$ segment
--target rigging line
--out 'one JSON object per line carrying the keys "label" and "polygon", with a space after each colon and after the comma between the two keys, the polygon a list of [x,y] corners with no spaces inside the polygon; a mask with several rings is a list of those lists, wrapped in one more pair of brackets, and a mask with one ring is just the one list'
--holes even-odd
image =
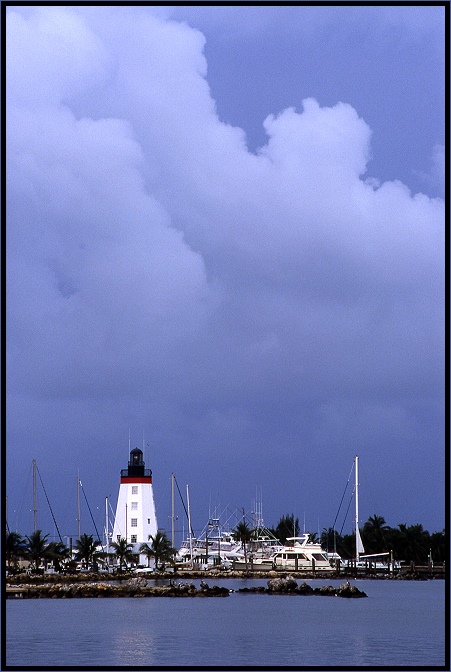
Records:
{"label": "rigging line", "polygon": [[335,526],[341,507],[348,486],[352,473],[354,466],[355,465],[352,465],[346,485],[342,496],[338,510],[333,524],[333,528],[335,531]]}
{"label": "rigging line", "polygon": [[[188,522],[189,520],[189,518],[187,510],[182,496],[181,493],[177,480],[174,473],[174,480],[176,484],[182,503]],[[192,526],[191,527],[191,534],[193,538],[195,536],[194,533]]]}
{"label": "rigging line", "polygon": [[91,516],[91,519],[93,523],[95,530],[97,534],[97,537],[102,547],[102,550],[105,550],[101,539],[95,522],[90,508],[84,488],[81,481],[79,481],[80,483],[81,488],[83,492],[88,509]]}
{"label": "rigging line", "polygon": [[31,480],[32,468],[32,462],[30,462],[30,466],[25,483],[25,488],[22,492],[22,496],[20,501],[19,506],[17,511],[12,512],[16,514],[13,521],[13,528],[17,531],[19,527],[19,523],[22,513],[24,506],[26,495],[29,491],[30,484]]}
{"label": "rigging line", "polygon": [[64,543],[60,533],[51,505],[45,489],[39,469],[36,463],[36,470],[39,476],[40,481],[48,504],[53,520],[54,523],[60,539],[60,541],[64,546]]}
{"label": "rigging line", "polygon": [[352,494],[347,508],[343,522],[342,527],[340,531],[340,535],[341,537],[344,526],[346,522],[347,517],[349,510],[350,507],[353,500],[354,491],[353,494]]}

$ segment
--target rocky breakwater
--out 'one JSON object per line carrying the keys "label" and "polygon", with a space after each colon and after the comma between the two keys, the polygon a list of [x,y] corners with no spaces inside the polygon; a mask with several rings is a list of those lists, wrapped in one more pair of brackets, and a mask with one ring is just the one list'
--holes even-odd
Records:
{"label": "rocky breakwater", "polygon": [[258,587],[242,588],[237,590],[238,593],[253,593],[276,594],[311,595],[333,596],[349,598],[356,598],[367,597],[366,593],[359,590],[356,586],[352,585],[347,581],[337,587],[327,585],[314,588],[305,582],[299,585],[293,577],[289,576],[287,577],[270,579],[267,583],[267,587],[262,586]]}
{"label": "rocky breakwater", "polygon": [[25,597],[30,598],[82,598],[95,597],[99,598],[106,597],[221,597],[229,595],[229,589],[221,587],[215,585],[211,587],[201,581],[201,588],[197,588],[193,583],[173,583],[163,586],[147,586],[147,579],[135,577],[120,584],[101,582],[69,583],[53,583],[30,586]]}

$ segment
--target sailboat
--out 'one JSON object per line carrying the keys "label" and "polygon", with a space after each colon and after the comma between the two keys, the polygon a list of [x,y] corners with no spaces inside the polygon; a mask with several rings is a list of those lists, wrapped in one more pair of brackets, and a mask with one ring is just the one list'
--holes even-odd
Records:
{"label": "sailboat", "polygon": [[359,529],[359,478],[358,463],[359,459],[356,455],[354,464],[355,468],[355,538],[356,542],[355,563],[355,568],[370,568],[388,570],[393,571],[395,567],[400,569],[400,563],[394,563],[391,552],[385,552],[370,554],[365,554],[365,549],[361,537]]}
{"label": "sailboat", "polygon": [[360,556],[365,553],[365,551],[361,537],[359,529],[359,494],[358,490],[359,486],[358,459],[359,460],[358,456],[355,456],[355,532],[356,548],[356,552],[355,556],[356,566],[358,566],[360,560]]}

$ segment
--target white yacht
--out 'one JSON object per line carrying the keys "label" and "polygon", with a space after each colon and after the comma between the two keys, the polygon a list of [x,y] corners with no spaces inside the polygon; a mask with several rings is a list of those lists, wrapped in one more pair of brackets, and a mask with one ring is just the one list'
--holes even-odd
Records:
{"label": "white yacht", "polygon": [[334,568],[328,558],[326,552],[321,548],[321,544],[309,541],[310,534],[306,533],[299,537],[293,537],[287,538],[287,542],[292,542],[275,553],[272,558],[272,561],[275,569],[284,569],[292,571],[334,571]]}

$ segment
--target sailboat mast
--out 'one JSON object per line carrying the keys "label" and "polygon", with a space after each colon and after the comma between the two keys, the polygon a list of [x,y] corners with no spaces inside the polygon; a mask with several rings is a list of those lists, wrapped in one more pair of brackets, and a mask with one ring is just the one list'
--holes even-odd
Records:
{"label": "sailboat mast", "polygon": [[33,469],[33,503],[34,525],[34,532],[36,532],[37,528],[37,513],[36,492],[36,460],[33,459],[32,463]]}
{"label": "sailboat mast", "polygon": [[358,486],[359,488],[358,467],[358,456],[355,456],[355,529],[356,551],[356,562],[359,562],[359,503]]}
{"label": "sailboat mast", "polygon": [[175,539],[174,518],[174,473],[172,473],[171,476],[171,510],[172,514],[171,519],[171,543],[173,549],[175,546]]}
{"label": "sailboat mast", "polygon": [[191,529],[192,531],[191,520],[190,504],[189,495],[189,489],[188,484],[186,485],[187,499],[188,516],[189,534],[189,543],[190,553],[191,563],[192,561],[192,536]]}
{"label": "sailboat mast", "polygon": [[108,497],[106,497],[105,500],[105,542],[106,552],[108,555],[109,551],[109,530],[108,501]]}
{"label": "sailboat mast", "polygon": [[78,539],[80,539],[81,535],[81,526],[80,505],[80,486],[79,471],[77,474],[77,527]]}

